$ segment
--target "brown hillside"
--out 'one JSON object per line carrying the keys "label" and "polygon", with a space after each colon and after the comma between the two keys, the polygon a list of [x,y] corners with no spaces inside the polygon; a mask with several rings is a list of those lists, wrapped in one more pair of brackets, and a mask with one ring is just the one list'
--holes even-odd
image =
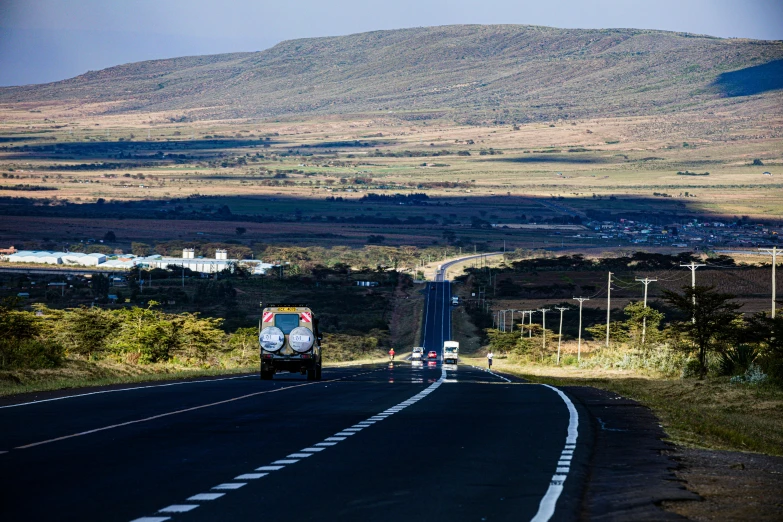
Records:
{"label": "brown hillside", "polygon": [[761,97],[781,97],[783,86],[783,42],[724,39],[681,33],[628,29],[583,30],[511,25],[461,25],[371,32],[339,37],[303,39],[283,42],[266,51],[168,59],[127,64],[48,84],[0,89],[0,104],[35,103],[101,104],[101,111],[114,112],[179,111],[187,119],[226,118],[393,111],[406,118],[425,118],[434,112],[467,122],[492,121],[507,122],[663,113],[720,105]]}

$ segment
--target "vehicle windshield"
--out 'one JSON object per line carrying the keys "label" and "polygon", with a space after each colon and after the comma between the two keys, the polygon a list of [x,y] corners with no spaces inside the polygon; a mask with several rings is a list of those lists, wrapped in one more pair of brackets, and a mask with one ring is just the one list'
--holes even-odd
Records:
{"label": "vehicle windshield", "polygon": [[295,328],[299,326],[299,314],[275,314],[275,326],[281,329],[283,333],[287,335]]}
{"label": "vehicle windshield", "polygon": [[454,347],[446,347],[445,350],[447,352],[455,352],[457,349]]}

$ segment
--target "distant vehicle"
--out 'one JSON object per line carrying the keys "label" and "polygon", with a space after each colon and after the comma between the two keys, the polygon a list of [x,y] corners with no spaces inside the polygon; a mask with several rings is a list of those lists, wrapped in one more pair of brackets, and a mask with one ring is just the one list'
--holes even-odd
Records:
{"label": "distant vehicle", "polygon": [[259,339],[261,354],[260,379],[265,380],[272,379],[275,373],[281,371],[298,372],[307,376],[307,380],[321,380],[322,370],[321,336],[318,331],[317,322],[310,308],[305,305],[273,304],[264,308],[259,328]]}
{"label": "distant vehicle", "polygon": [[429,351],[428,354],[428,359],[437,359],[437,352],[435,351]]}
{"label": "distant vehicle", "polygon": [[459,343],[455,341],[445,341],[443,348],[443,360],[444,364],[458,364],[458,359]]}
{"label": "distant vehicle", "polygon": [[423,358],[424,348],[422,347],[414,347],[412,351],[411,358],[412,360],[416,360],[421,361]]}
{"label": "distant vehicle", "polygon": [[452,306],[458,306],[459,304],[459,297],[457,296],[453,296],[451,302]]}

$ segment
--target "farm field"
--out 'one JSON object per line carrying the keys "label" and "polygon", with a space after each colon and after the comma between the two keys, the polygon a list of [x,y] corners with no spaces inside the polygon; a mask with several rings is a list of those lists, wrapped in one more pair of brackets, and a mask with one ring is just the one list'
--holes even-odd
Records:
{"label": "farm field", "polygon": [[[662,224],[683,218],[777,220],[783,210],[783,139],[780,134],[783,116],[773,113],[760,123],[730,115],[706,117],[698,114],[492,126],[466,126],[443,121],[408,122],[390,116],[352,119],[329,117],[310,121],[159,123],[155,117],[109,116],[61,120],[53,107],[35,113],[0,108],[0,237],[5,242],[62,242],[101,236],[112,229],[126,250],[130,242],[201,239],[228,240],[238,226],[247,229],[242,241],[302,245],[364,245],[369,235],[381,235],[385,244],[425,246],[444,242],[444,230],[451,230],[465,248],[513,248],[601,251],[627,247],[574,231],[545,228],[489,229],[488,224],[563,223],[606,216],[644,219]],[[724,129],[717,139],[709,128]]]}

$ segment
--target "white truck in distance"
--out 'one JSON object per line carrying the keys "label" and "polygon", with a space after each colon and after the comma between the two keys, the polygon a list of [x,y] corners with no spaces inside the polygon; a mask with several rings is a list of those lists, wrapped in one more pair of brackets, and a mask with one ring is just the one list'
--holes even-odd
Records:
{"label": "white truck in distance", "polygon": [[458,364],[458,359],[459,343],[455,341],[445,341],[443,348],[443,364]]}
{"label": "white truck in distance", "polygon": [[424,348],[422,347],[414,347],[412,351],[411,358],[412,360],[417,361],[421,361],[423,358],[424,352]]}

